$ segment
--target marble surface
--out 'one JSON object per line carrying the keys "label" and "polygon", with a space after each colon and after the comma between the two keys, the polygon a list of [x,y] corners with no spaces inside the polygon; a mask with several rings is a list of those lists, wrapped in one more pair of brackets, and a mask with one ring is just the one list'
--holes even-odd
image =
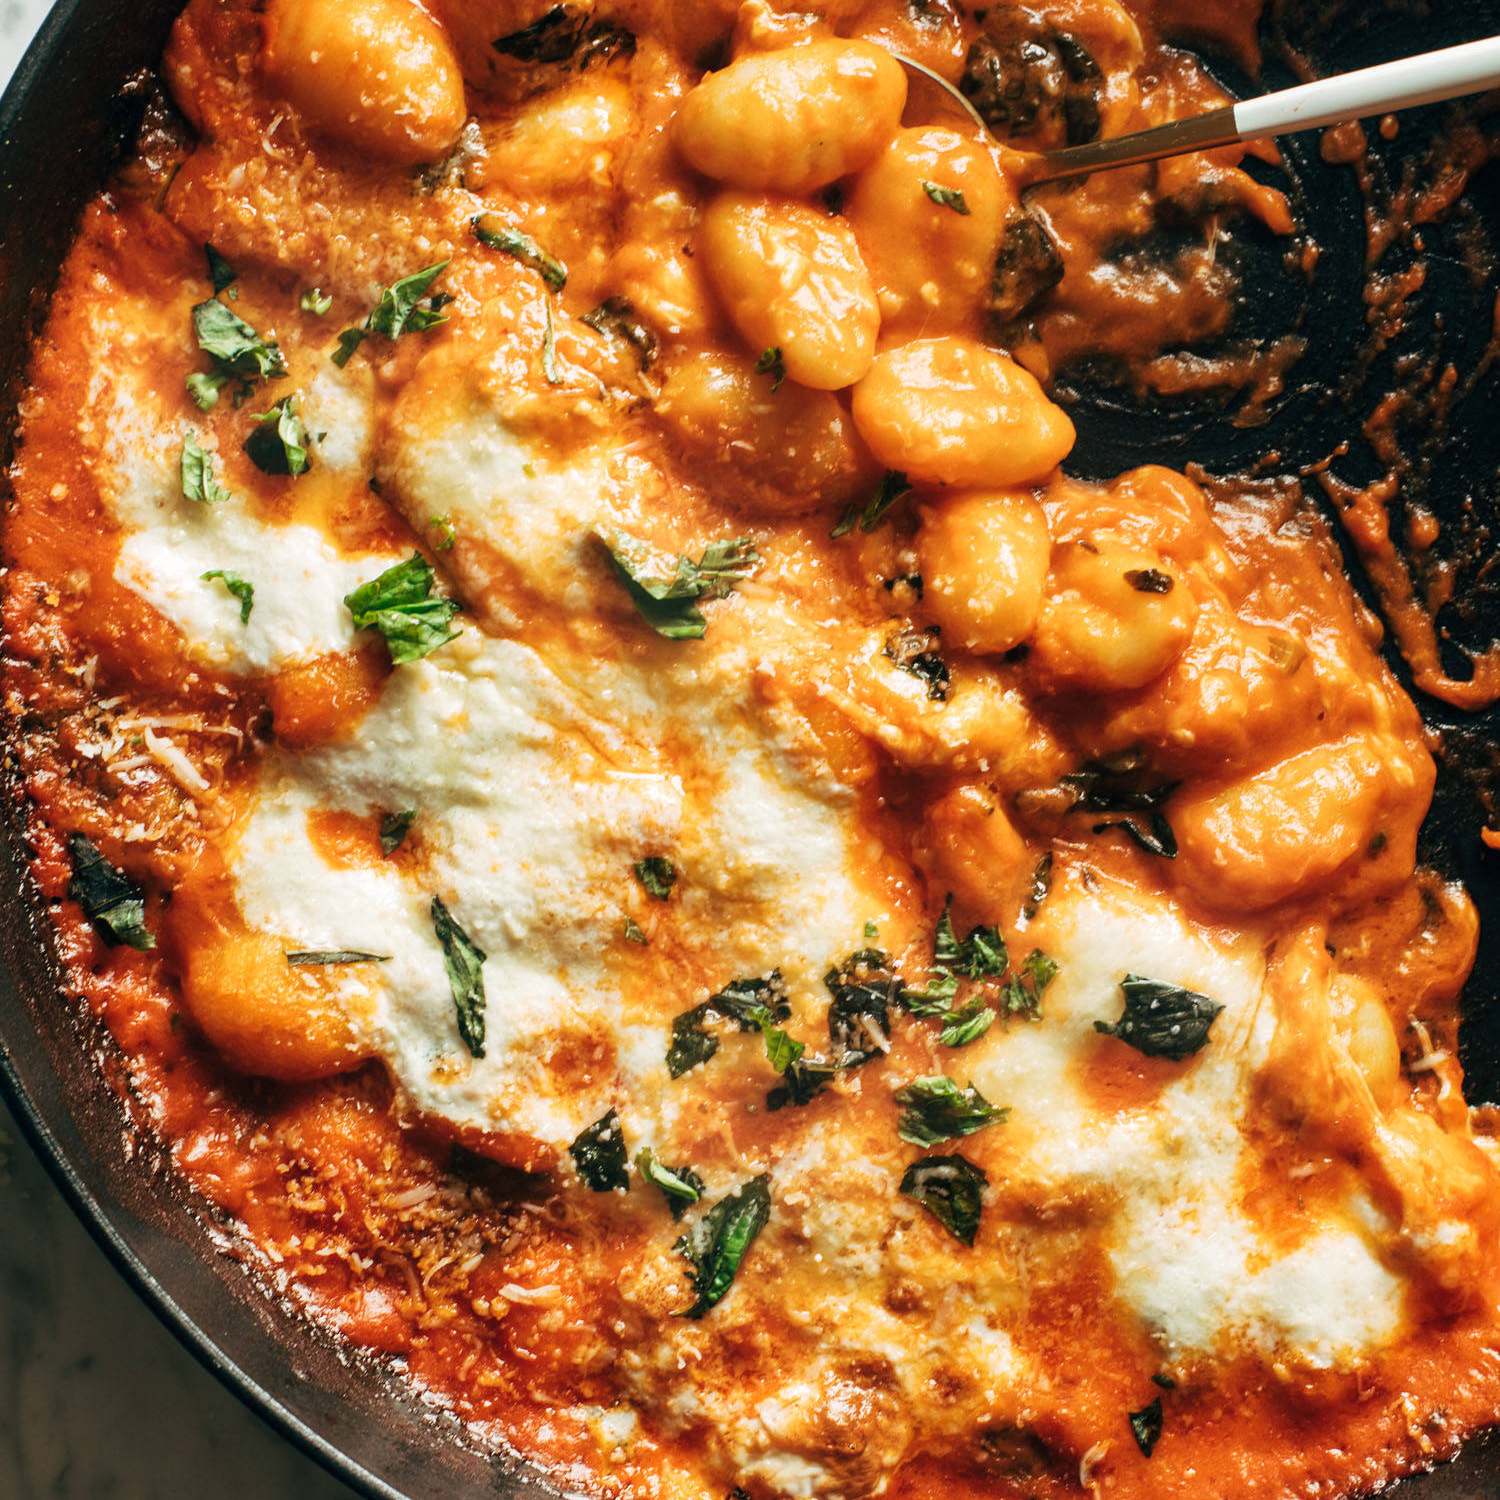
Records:
{"label": "marble surface", "polygon": [[[0,1413],[0,1500],[353,1500],[353,1494],[272,1431],[196,1363],[147,1309],[92,1242],[0,1106]],[[48,7],[45,0],[0,0],[0,86],[7,80]]]}

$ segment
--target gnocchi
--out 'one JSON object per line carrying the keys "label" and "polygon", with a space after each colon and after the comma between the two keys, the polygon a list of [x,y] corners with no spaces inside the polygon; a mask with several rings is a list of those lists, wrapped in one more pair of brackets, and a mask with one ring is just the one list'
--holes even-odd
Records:
{"label": "gnocchi", "polygon": [[879,354],[852,394],[854,423],[880,462],[921,482],[975,487],[1029,485],[1043,481],[1071,450],[1075,435],[1071,421],[1043,392],[1035,377],[1004,355],[966,338],[937,338],[905,344]]}
{"label": "gnocchi", "polygon": [[907,92],[904,70],[888,51],[867,42],[829,39],[743,58],[705,79],[685,97],[675,120],[675,140],[684,158],[702,174],[733,187],[805,197],[866,164],[898,127]]}
{"label": "gnocchi", "polygon": [[445,32],[411,0],[273,0],[266,13],[265,67],[268,78],[309,121],[343,144],[364,150],[394,162],[416,163],[437,160],[452,149],[466,118],[464,84],[457,57]]}
{"label": "gnocchi", "polygon": [[764,358],[767,369],[815,390],[837,390],[859,381],[872,366],[880,321],[876,293],[853,233],[846,223],[793,200],[733,192],[717,196],[705,214],[700,241],[706,270],[728,314],[751,349]]}

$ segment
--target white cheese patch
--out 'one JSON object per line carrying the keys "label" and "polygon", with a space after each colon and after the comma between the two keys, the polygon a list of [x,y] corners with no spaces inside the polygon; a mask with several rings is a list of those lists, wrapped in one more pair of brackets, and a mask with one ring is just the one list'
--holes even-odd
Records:
{"label": "white cheese patch", "polygon": [[[188,656],[200,666],[237,673],[272,670],[307,657],[351,648],[356,641],[352,619],[342,599],[356,587],[400,560],[399,555],[340,557],[314,529],[302,525],[266,526],[230,504],[199,505],[182,502],[182,511],[171,522],[123,537],[115,573],[117,580],[141,596],[181,631]],[[248,583],[254,589],[250,617],[242,623],[240,602],[220,580],[202,576],[223,569]]]}
{"label": "white cheese patch", "polygon": [[[96,379],[93,393],[105,415],[101,485],[106,506],[122,532],[115,577],[181,630],[187,656],[200,667],[237,673],[268,671],[299,660],[352,647],[356,636],[343,596],[407,554],[340,555],[317,530],[303,524],[270,524],[239,494],[215,503],[191,501],[182,495],[179,464],[185,437],[190,430],[208,453],[216,478],[224,484],[225,468],[206,428],[192,429],[164,416],[146,366],[125,363]],[[371,436],[367,400],[333,366],[310,382],[302,403],[309,431],[328,433],[322,444],[313,443],[314,461],[347,471],[346,477],[362,483],[369,472]],[[242,624],[240,603],[219,580],[201,576],[216,569],[233,574],[254,588],[250,618]]]}
{"label": "white cheese patch", "polygon": [[[717,692],[680,701],[670,678],[592,662],[585,690],[564,683],[526,646],[485,637],[470,625],[458,642],[393,674],[379,704],[343,745],[272,760],[232,860],[242,913],[249,924],[308,948],[350,948],[390,955],[390,962],[360,975],[380,996],[373,1046],[420,1109],[464,1126],[565,1144],[627,1088],[642,1139],[648,1139],[665,1072],[666,1026],[636,1024],[626,1014],[615,976],[624,899],[633,862],[648,850],[672,857],[682,870],[679,898],[750,974],[801,963],[807,986],[847,949],[863,904],[850,873],[850,799],[836,787],[801,787],[731,698],[726,715],[714,716]],[[332,869],[307,828],[313,811],[407,811],[430,872],[409,878],[394,864],[374,869]],[[454,1004],[429,911],[437,894],[486,955],[487,1056],[470,1059],[458,1039]],[[611,1041],[618,1059],[608,1073],[560,1087],[548,1059],[567,1035]],[[717,781],[696,787],[654,745],[664,731],[689,744],[685,759],[733,765],[734,797],[716,808]],[[736,882],[734,851],[748,825],[772,829],[783,842],[762,850]],[[721,886],[689,890],[699,868],[732,872]],[[770,888],[777,896],[773,911],[759,908]]]}
{"label": "white cheese patch", "polygon": [[[1249,1115],[1252,1075],[1265,1059],[1276,1019],[1263,994],[1263,939],[1252,930],[1231,943],[1195,928],[1168,901],[1099,881],[1092,891],[1071,882],[1054,891],[1029,937],[1059,961],[1060,975],[1045,995],[1042,1020],[993,1034],[971,1049],[972,1078],[989,1100],[1012,1107],[1005,1140],[1021,1152],[1021,1175],[1040,1194],[1084,1204],[1105,1235],[1120,1297],[1170,1358],[1252,1351],[1318,1366],[1345,1365],[1396,1337],[1402,1322],[1402,1282],[1384,1267],[1353,1209],[1340,1223],[1320,1226],[1291,1253],[1272,1252],[1236,1202],[1236,1174],[1246,1148],[1238,1124]],[[1196,1062],[1148,1108],[1110,1112],[1089,1104],[1072,1069],[1087,1049],[1097,1045],[1094,1022],[1119,1020],[1123,1001],[1119,983],[1128,970],[1206,993],[1225,1006]]]}

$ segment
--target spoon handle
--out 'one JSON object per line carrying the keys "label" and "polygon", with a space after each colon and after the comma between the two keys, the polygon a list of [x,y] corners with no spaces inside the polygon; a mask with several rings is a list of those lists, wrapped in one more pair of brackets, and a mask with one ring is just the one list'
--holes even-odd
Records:
{"label": "spoon handle", "polygon": [[1500,38],[1496,36],[1300,85],[1151,129],[1043,154],[1028,161],[1027,184],[1044,182],[1283,133],[1311,129],[1500,87]]}

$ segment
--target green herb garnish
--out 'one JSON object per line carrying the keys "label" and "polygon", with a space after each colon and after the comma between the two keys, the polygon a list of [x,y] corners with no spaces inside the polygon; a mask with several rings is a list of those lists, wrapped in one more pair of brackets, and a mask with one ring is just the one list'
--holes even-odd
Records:
{"label": "green herb garnish", "polygon": [[1180,1062],[1206,1045],[1213,1022],[1226,1007],[1204,995],[1172,984],[1131,974],[1121,982],[1126,1007],[1118,1023],[1095,1022],[1095,1031],[1116,1037],[1145,1056],[1163,1057]]}
{"label": "green herb garnish", "polygon": [[242,395],[255,380],[284,376],[288,371],[276,341],[265,341],[259,333],[220,301],[215,298],[196,305],[191,312],[199,348],[209,356],[215,368],[212,375],[198,374],[188,377],[188,388],[197,404],[205,411],[217,402],[220,389],[232,379],[240,380]]}
{"label": "green herb garnish", "polygon": [[356,628],[378,630],[385,640],[393,664],[399,665],[420,660],[461,633],[450,624],[460,608],[455,600],[433,594],[434,570],[418,552],[347,594],[343,602],[350,611]]}
{"label": "green herb garnish", "polygon": [[862,507],[856,504],[849,507],[830,535],[836,539],[851,534],[856,527],[867,533],[876,529],[894,504],[913,488],[905,473],[887,469],[874,496]]}
{"label": "green herb garnish", "polygon": [[569,278],[566,266],[550,255],[533,239],[518,229],[505,225],[493,213],[479,214],[471,219],[471,229],[481,244],[509,255],[540,275],[553,292],[561,292]]}
{"label": "green herb garnish", "polygon": [[231,498],[230,493],[217,482],[213,475],[211,456],[200,446],[192,432],[184,436],[179,468],[181,489],[185,500],[201,503],[221,503]]}
{"label": "green herb garnish", "polygon": [[79,833],[69,833],[67,841],[73,867],[68,888],[69,898],[78,902],[90,923],[108,945],[129,947],[142,952],[156,948],[155,937],[144,924],[145,900],[141,888],[125,874],[107,862],[92,841]]}
{"label": "green herb garnish", "polygon": [[916,1145],[926,1147],[967,1136],[992,1124],[1003,1123],[1010,1111],[991,1105],[972,1084],[962,1090],[944,1074],[916,1079],[894,1095],[895,1102],[905,1107],[898,1123],[898,1133],[902,1139]]}
{"label": "green herb garnish", "polygon": [[659,1163],[650,1148],[644,1148],[636,1154],[636,1165],[643,1179],[660,1189],[665,1196],[673,1219],[680,1218],[687,1207],[701,1199],[704,1188],[703,1181],[689,1167],[669,1168]]}
{"label": "green herb garnish", "polygon": [[417,815],[415,809],[387,814],[382,819],[379,831],[379,844],[384,857],[389,858],[404,841]]}
{"label": "green herb garnish", "polygon": [[298,950],[285,953],[286,961],[290,966],[308,966],[383,963],[390,961],[390,957],[356,950]]}
{"label": "green herb garnish", "polygon": [[1163,1425],[1163,1408],[1161,1398],[1157,1397],[1145,1407],[1138,1411],[1129,1413],[1129,1422],[1138,1447],[1144,1456],[1149,1458],[1161,1436]]}
{"label": "green herb garnish", "polygon": [[382,290],[376,305],[368,315],[362,327],[347,329],[340,335],[338,347],[331,357],[336,366],[344,367],[369,334],[379,334],[393,340],[405,333],[424,331],[448,321],[438,309],[443,304],[436,298],[431,298],[427,307],[420,305],[435,280],[448,266],[449,260],[445,259],[395,282]]}
{"label": "green herb garnish", "polygon": [[568,1148],[583,1183],[594,1192],[628,1191],[628,1158],[618,1112],[612,1107],[605,1115],[584,1129]]}
{"label": "green herb garnish", "polygon": [[326,293],[315,287],[308,289],[302,293],[299,304],[302,311],[318,317],[324,316],[331,310],[334,300],[331,294]]}
{"label": "green herb garnish", "polygon": [[213,291],[216,295],[224,290],[237,280],[237,273],[217,250],[210,244],[205,244],[204,249]]}
{"label": "green herb garnish", "polygon": [[726,1295],[751,1245],[771,1216],[768,1177],[762,1174],[715,1204],[673,1247],[691,1262],[689,1277],[695,1292],[695,1301],[678,1315],[698,1319]]}
{"label": "green herb garnish", "polygon": [[674,1079],[713,1057],[719,1049],[719,1038],[704,1028],[715,1020],[733,1020],[742,1032],[758,1030],[765,1034],[790,1015],[781,974],[777,970],[768,977],[736,980],[701,1004],[674,1018],[667,1060],[669,1074]]}
{"label": "green herb garnish", "polygon": [[649,939],[645,933],[632,917],[626,916],[622,931],[622,936],[626,941],[643,946],[649,945]]}
{"label": "green herb garnish", "polygon": [[279,400],[268,411],[254,415],[257,426],[243,444],[243,450],[260,471],[270,475],[296,477],[309,468],[306,433],[298,413],[298,397],[292,394]]}
{"label": "green herb garnish", "polygon": [[1040,1014],[1040,1001],[1042,994],[1059,972],[1057,963],[1037,948],[1025,960],[1019,971],[1013,971],[1006,981],[1002,993],[1008,1014],[1034,1019]]}
{"label": "green herb garnish", "polygon": [[778,392],[788,375],[781,347],[775,346],[765,350],[757,360],[754,371],[758,374],[769,374],[772,378],[772,394]]}
{"label": "green herb garnish", "polygon": [[443,951],[446,972],[455,1004],[459,1034],[471,1056],[481,1060],[485,1055],[485,1013],[486,1001],[482,969],[487,956],[454,919],[441,899],[433,896],[430,911],[436,934]]}
{"label": "green herb garnish", "polygon": [[916,1201],[931,1213],[962,1243],[972,1246],[976,1237],[982,1206],[982,1196],[988,1180],[984,1171],[957,1153],[930,1156],[912,1163],[903,1175],[899,1192]]}
{"label": "green herb garnish", "polygon": [[670,860],[661,855],[650,855],[636,862],[633,867],[634,874],[649,896],[658,901],[667,901],[678,878],[674,865]]}
{"label": "green herb garnish", "polygon": [[750,575],[760,558],[747,538],[711,543],[697,562],[679,554],[673,559],[654,550],[650,545],[620,530],[598,533],[638,612],[656,632],[670,639],[700,639],[705,634],[706,622],[696,601],[726,597],[736,582]]}
{"label": "green herb garnish", "polygon": [[971,212],[962,191],[944,186],[922,178],[920,184],[923,191],[935,204],[949,209],[962,216],[969,216]]}
{"label": "green herb garnish", "polygon": [[253,608],[254,586],[234,573],[221,569],[214,569],[199,575],[202,581],[218,580],[222,583],[227,592],[239,601],[239,618],[242,625],[247,623]]}

